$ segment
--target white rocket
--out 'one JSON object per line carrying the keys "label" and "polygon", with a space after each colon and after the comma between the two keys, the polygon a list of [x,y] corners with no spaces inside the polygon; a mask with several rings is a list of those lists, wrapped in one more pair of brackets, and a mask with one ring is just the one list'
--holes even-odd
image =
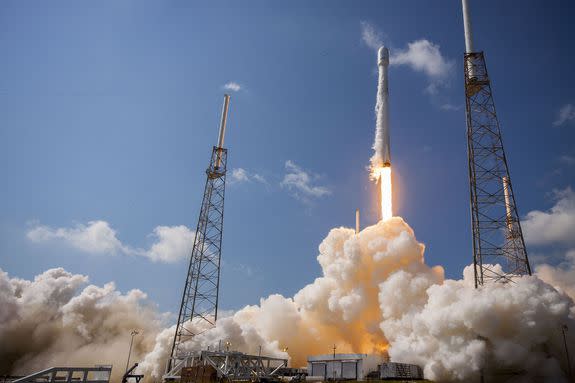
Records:
{"label": "white rocket", "polygon": [[376,134],[373,148],[375,152],[372,158],[372,168],[388,167],[391,166],[389,127],[388,89],[388,78],[389,52],[388,48],[381,46],[378,51],[378,67],[379,71],[378,82],[378,87],[375,110],[376,114]]}

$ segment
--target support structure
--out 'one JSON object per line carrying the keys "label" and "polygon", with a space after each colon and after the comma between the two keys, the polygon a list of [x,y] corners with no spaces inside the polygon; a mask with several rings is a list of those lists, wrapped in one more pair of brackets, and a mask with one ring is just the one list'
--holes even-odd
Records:
{"label": "support structure", "polygon": [[61,382],[70,383],[74,382],[83,383],[108,383],[110,380],[112,366],[96,366],[94,367],[52,367],[29,375],[12,381],[12,383],[52,383]]}
{"label": "support structure", "polygon": [[175,362],[185,357],[188,352],[183,345],[196,335],[213,327],[217,319],[221,252],[224,214],[224,203],[227,157],[227,150],[223,146],[229,102],[229,96],[225,94],[218,142],[218,146],[213,147],[210,162],[208,167],[204,193],[188,270],[184,287],[170,359],[168,363],[167,375],[174,375]]}
{"label": "support structure", "polygon": [[[187,369],[193,375],[197,375],[193,372],[199,372],[207,366],[211,367],[216,371],[218,379],[222,381],[264,381],[278,375],[278,372],[283,368],[287,367],[288,359],[270,357],[258,355],[250,355],[235,351],[206,351],[204,350],[190,354],[184,358],[179,359],[177,363],[178,369],[183,371]],[[180,376],[165,376],[165,380],[180,380]]]}
{"label": "support structure", "polygon": [[463,0],[464,20],[467,52],[464,56],[468,157],[473,243],[473,256],[476,288],[488,282],[509,282],[516,276],[532,275],[520,223],[499,124],[492,95],[491,85],[486,66],[483,52],[473,52],[471,37],[471,24],[469,18],[467,0]]}

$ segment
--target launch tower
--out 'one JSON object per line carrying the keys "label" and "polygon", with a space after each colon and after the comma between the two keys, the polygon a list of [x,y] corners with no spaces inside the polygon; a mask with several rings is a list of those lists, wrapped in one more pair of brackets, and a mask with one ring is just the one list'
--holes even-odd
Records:
{"label": "launch tower", "polygon": [[473,50],[468,1],[462,0],[465,35],[466,52],[464,56],[464,65],[467,129],[468,157],[473,243],[473,256],[476,287],[492,281],[497,282],[507,282],[516,276],[531,274],[531,269],[529,263],[517,209],[499,124],[492,95],[492,90],[483,52]]}
{"label": "launch tower", "polygon": [[213,147],[209,166],[206,171],[206,183],[187,275],[182,297],[176,329],[166,375],[171,376],[178,367],[178,361],[183,359],[187,353],[182,346],[197,334],[214,326],[217,318],[222,237],[227,156],[227,151],[224,147],[224,141],[230,95],[225,94],[219,133],[218,145]]}

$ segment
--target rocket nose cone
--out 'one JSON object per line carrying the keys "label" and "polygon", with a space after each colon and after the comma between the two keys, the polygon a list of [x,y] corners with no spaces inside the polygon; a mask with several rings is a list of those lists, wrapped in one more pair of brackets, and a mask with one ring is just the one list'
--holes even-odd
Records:
{"label": "rocket nose cone", "polygon": [[378,53],[378,65],[388,65],[389,63],[389,50],[385,47],[383,46],[379,48]]}

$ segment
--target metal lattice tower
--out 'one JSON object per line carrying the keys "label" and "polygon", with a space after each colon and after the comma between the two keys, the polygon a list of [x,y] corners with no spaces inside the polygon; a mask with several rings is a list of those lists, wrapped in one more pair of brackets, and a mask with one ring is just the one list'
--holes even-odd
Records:
{"label": "metal lattice tower", "polygon": [[218,145],[213,147],[209,168],[205,171],[207,175],[202,203],[187,275],[181,302],[176,330],[172,346],[171,357],[168,364],[168,376],[176,361],[184,357],[187,353],[182,346],[196,335],[214,326],[217,319],[221,252],[223,225],[225,188],[227,157],[227,149],[223,148],[229,102],[229,96],[225,94],[219,136]]}
{"label": "metal lattice tower", "polygon": [[473,255],[476,287],[492,281],[499,282],[507,282],[518,276],[531,274],[531,269],[529,264],[505,153],[483,52],[474,52],[471,41],[471,33],[467,2],[463,0],[466,48],[464,59],[468,155],[473,243]]}

